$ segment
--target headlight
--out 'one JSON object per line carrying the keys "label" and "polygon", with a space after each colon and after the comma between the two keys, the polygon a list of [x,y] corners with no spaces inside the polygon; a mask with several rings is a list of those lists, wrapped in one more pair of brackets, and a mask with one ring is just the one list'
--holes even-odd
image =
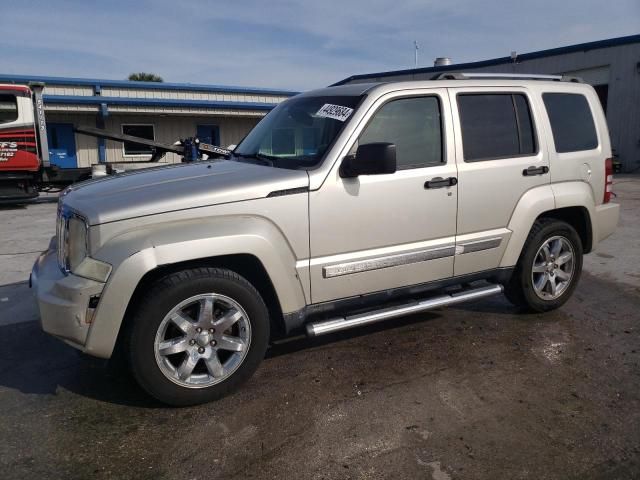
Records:
{"label": "headlight", "polygon": [[88,223],[83,216],[60,205],[58,212],[57,229],[57,251],[59,268],[66,274],[70,273],[101,282],[106,282],[111,272],[112,268],[110,264],[89,257]]}
{"label": "headlight", "polygon": [[88,225],[85,219],[78,214],[63,207],[59,210],[57,227],[58,251],[58,262],[61,269],[64,273],[73,272],[88,254]]}

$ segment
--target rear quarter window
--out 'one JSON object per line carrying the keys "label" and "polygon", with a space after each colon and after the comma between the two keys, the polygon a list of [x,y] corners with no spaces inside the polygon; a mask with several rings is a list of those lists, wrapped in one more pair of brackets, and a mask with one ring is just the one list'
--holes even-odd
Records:
{"label": "rear quarter window", "polygon": [[598,141],[595,125],[590,107],[585,96],[580,94],[560,93],[543,93],[543,99],[550,121],[556,152],[561,153],[590,150],[598,147]]}

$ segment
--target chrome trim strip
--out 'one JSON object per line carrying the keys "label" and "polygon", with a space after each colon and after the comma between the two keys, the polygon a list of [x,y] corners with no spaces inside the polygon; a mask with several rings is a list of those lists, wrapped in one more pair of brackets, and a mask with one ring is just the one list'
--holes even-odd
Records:
{"label": "chrome trim strip", "polygon": [[454,256],[455,252],[455,245],[451,244],[430,249],[391,255],[337,264],[323,267],[322,271],[324,278],[329,278],[380,269],[432,260],[447,257]]}
{"label": "chrome trim strip", "polygon": [[502,240],[501,236],[495,238],[485,239],[467,242],[459,244],[456,249],[456,255],[475,252],[489,249],[496,248],[501,245]]}

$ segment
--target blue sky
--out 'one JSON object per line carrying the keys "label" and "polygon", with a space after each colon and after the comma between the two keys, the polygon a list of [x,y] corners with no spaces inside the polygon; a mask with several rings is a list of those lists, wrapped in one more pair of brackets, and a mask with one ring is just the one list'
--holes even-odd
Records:
{"label": "blue sky", "polygon": [[266,87],[302,90],[328,85],[349,75],[413,67],[413,40],[419,41],[419,66],[430,66],[436,56],[449,56],[457,63],[509,55],[513,49],[521,53],[571,44],[640,33],[640,0],[506,0],[322,0],[318,1],[260,0],[210,1],[146,0],[93,2],[85,0],[25,1],[3,5],[0,15],[0,73],[123,79],[133,71],[150,71],[161,75],[166,81]]}

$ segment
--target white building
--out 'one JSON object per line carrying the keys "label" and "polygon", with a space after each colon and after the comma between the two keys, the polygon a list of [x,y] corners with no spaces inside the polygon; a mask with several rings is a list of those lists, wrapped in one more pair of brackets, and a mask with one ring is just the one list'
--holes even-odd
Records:
{"label": "white building", "polygon": [[[0,75],[0,83],[27,84],[32,81],[45,83],[44,98],[51,163],[67,168],[86,167],[102,162],[117,163],[146,161],[151,157],[151,149],[139,145],[106,140],[75,133],[73,128],[78,126],[103,128],[109,131],[143,137],[170,144],[181,138],[197,136],[204,142],[223,146],[238,143],[262,117],[278,103],[297,93],[270,89],[204,85],[35,76]],[[163,162],[180,162],[179,155],[169,153],[163,158]]]}

